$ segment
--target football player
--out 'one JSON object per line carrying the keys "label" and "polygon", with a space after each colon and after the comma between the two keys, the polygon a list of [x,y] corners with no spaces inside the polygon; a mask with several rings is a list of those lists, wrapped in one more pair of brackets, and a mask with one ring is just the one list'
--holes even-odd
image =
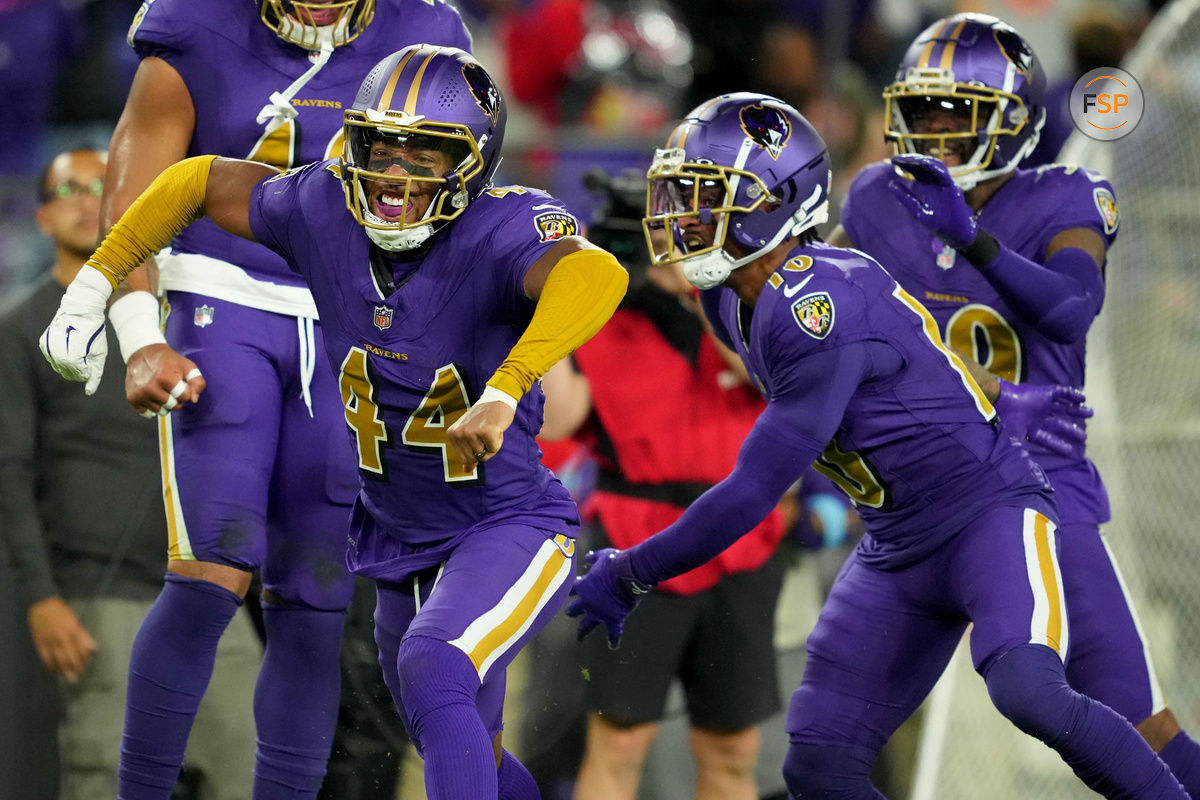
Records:
{"label": "football player", "polygon": [[[570,588],[578,514],[567,491],[541,463],[534,437],[541,424],[543,397],[535,382],[552,365],[596,332],[613,312],[628,282],[616,259],[573,233],[579,225],[560,202],[538,190],[518,186],[490,187],[504,133],[507,106],[488,73],[463,50],[416,44],[391,55],[371,69],[344,121],[344,156],[286,172],[249,161],[196,157],[169,167],[127,211],[83,270],[43,340],[49,358],[65,376],[86,380],[104,356],[90,340],[102,325],[104,302],[119,278],[201,213],[230,233],[263,243],[282,258],[308,283],[324,326],[327,357],[338,382],[361,486],[351,519],[346,560],[352,571],[377,581],[376,638],[386,680],[425,764],[429,798],[537,798],[537,784],[500,744],[505,668],[518,651],[556,612]],[[322,466],[329,453],[319,450],[294,454],[298,465]]]}
{"label": "football player", "polygon": [[822,140],[800,113],[772,97],[743,94],[721,96],[698,107],[676,128],[651,165],[647,230],[665,226],[667,247],[658,257],[681,261],[718,333],[739,355],[768,400],[728,477],[693,503],[678,521],[630,550],[593,553],[591,570],[577,584],[569,613],[582,616],[580,634],[602,623],[613,641],[619,638],[625,617],[652,586],[712,558],[762,519],[811,462],[857,503],[866,533],[839,575],[808,642],[804,679],[792,698],[787,721],[791,744],[783,769],[788,788],[796,798],[879,798],[867,775],[884,742],[927,696],[970,622],[972,659],[1000,713],[1059,752],[1086,785],[1108,797],[1181,798],[1188,796],[1170,772],[1121,715],[1068,687],[1063,660],[1070,642],[1056,548],[1056,514],[1046,477],[998,418],[991,399],[940,339],[930,313],[869,256],[820,243],[814,227],[826,218],[831,163]]}
{"label": "football player", "polygon": [[[1078,167],[1053,165],[1027,171],[1018,164],[1037,144],[1045,113],[1045,79],[1034,52],[1014,29],[992,16],[962,14],[939,20],[917,37],[899,66],[894,83],[885,89],[887,135],[898,155],[862,170],[849,189],[835,241],[866,251],[881,262],[903,287],[925,304],[938,325],[938,335],[950,347],[981,362],[1005,384],[1056,384],[1083,387],[1087,331],[1103,303],[1105,255],[1117,235],[1119,216],[1111,184],[1101,175]],[[1100,476],[1081,445],[1059,453],[1033,440],[1028,449],[1053,484],[1059,511],[1058,534],[1073,646],[1066,665],[1070,686],[1116,709],[1137,728],[1193,796],[1200,796],[1200,747],[1180,727],[1162,695],[1136,615],[1099,526],[1110,519],[1108,498]]]}
{"label": "football player", "polygon": [[[202,220],[184,230],[158,258],[158,280],[166,311],[164,332],[149,277],[140,269],[110,312],[127,366],[127,399],[146,416],[159,413],[164,489],[170,531],[168,572],[161,595],[142,626],[133,654],[121,768],[122,798],[168,798],[198,704],[209,678],[215,644],[259,569],[268,642],[254,702],[258,737],[254,798],[316,797],[324,775],[337,717],[341,631],[353,586],[344,565],[344,529],[356,488],[352,458],[343,444],[343,409],[332,375],[316,366],[324,357],[321,325],[310,292],[279,256]],[[342,112],[352,101],[363,76],[379,59],[403,45],[422,41],[470,47],[469,35],[451,5],[423,0],[260,1],[156,0],[144,4],[132,23],[128,39],[142,59],[112,141],[102,213],[106,231],[160,171],[189,155],[209,153],[256,160],[284,169],[341,153]],[[207,402],[191,405],[207,382]],[[185,389],[169,393],[185,377]]]}

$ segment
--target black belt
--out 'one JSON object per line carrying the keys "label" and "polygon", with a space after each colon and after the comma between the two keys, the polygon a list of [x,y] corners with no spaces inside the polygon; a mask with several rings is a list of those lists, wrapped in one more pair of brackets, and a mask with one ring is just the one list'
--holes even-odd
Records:
{"label": "black belt", "polygon": [[666,503],[685,509],[713,485],[705,483],[683,482],[668,482],[652,484],[646,483],[630,483],[618,475],[602,472],[597,480],[595,490],[641,499]]}

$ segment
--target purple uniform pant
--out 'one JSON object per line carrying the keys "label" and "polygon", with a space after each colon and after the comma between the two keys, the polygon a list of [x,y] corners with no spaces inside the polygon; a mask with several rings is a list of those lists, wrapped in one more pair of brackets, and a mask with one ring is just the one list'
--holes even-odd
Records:
{"label": "purple uniform pant", "polygon": [[1062,576],[1068,600],[1068,614],[1072,637],[1066,665],[1068,682],[1076,690],[1111,707],[1136,726],[1165,707],[1148,648],[1116,563],[1096,524],[1060,525],[1058,533],[1062,555]]}
{"label": "purple uniform pant", "polygon": [[208,385],[196,404],[187,406],[160,420],[160,439],[171,558],[203,560],[261,572],[264,588],[279,598],[320,609],[341,610],[349,604],[353,584],[345,566],[346,538],[350,510],[358,485],[353,454],[348,441],[339,389],[328,369],[319,324],[185,292],[169,292],[166,337],[174,349],[196,362]]}
{"label": "purple uniform pant", "polygon": [[467,654],[480,680],[475,706],[489,734],[493,736],[501,730],[506,668],[519,651],[557,613],[567,597],[575,572],[575,540],[559,534],[549,538],[543,531],[527,525],[505,524],[477,531],[459,543],[441,565],[412,574],[399,582],[379,582],[375,623],[382,670],[402,718],[412,729],[401,699],[398,653],[401,640],[418,635],[447,643]]}
{"label": "purple uniform pant", "polygon": [[792,698],[786,726],[792,740],[857,746],[877,752],[926,697],[947,664],[969,622],[974,623],[970,647],[975,668],[982,673],[997,658],[1017,646],[1030,643],[1046,645],[1063,657],[1068,648],[1068,628],[1054,523],[1033,509],[999,506],[978,518],[932,555],[902,570],[885,571],[863,565],[855,552],[845,564],[807,642],[807,662],[802,682]]}

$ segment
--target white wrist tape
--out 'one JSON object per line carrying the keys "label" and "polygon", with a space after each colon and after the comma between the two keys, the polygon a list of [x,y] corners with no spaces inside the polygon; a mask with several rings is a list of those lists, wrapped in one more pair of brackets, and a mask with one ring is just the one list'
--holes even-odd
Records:
{"label": "white wrist tape", "polygon": [[507,393],[488,384],[477,402],[479,404],[489,402],[498,401],[503,403],[515,411],[518,403],[518,399],[513,397]]}
{"label": "white wrist tape", "polygon": [[159,316],[159,300],[148,291],[133,291],[114,302],[108,312],[109,320],[118,339],[123,360],[128,361],[132,354],[148,345],[166,343],[160,327]]}

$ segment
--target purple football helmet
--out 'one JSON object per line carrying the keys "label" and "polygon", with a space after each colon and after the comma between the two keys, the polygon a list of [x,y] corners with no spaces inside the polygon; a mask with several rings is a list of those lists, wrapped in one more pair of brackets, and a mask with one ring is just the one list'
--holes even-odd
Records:
{"label": "purple football helmet", "polygon": [[[915,39],[902,60],[893,83],[885,89],[885,135],[899,153],[919,153],[944,158],[947,153],[956,153],[962,162],[949,168],[957,185],[965,191],[984,180],[1011,172],[1036,147],[1045,118],[1045,75],[1031,47],[1012,27],[995,17],[970,13],[949,16],[932,24]],[[937,115],[952,115],[962,121],[951,129],[934,131],[927,121]]]}
{"label": "purple football helmet", "polygon": [[[722,95],[698,106],[672,131],[665,148],[657,150],[648,174],[647,213],[643,225],[652,259],[657,263],[682,262],[685,277],[702,290],[720,285],[734,269],[743,266],[791,237],[827,220],[831,168],[825,143],[807,120],[791,106],[775,98],[753,92]],[[712,245],[688,248],[679,224],[682,219],[698,219],[702,224],[716,224]],[[736,258],[724,249],[729,238],[748,254]]]}
{"label": "purple football helmet", "polygon": [[[380,61],[366,77],[351,108],[344,112],[344,146],[340,169],[348,208],[376,244],[389,251],[414,250],[461,213],[489,185],[499,162],[506,119],[506,105],[496,85],[480,63],[462,49],[421,44],[405,48]],[[385,219],[372,212],[367,199],[366,183],[392,184],[389,196],[398,207],[407,207],[411,196],[437,190],[421,220]],[[444,154],[453,168],[441,174],[399,157],[380,160],[372,151],[380,146],[416,152]],[[388,170],[394,164],[402,165],[402,175]]]}
{"label": "purple football helmet", "polygon": [[261,0],[260,16],[263,22],[283,40],[310,50],[337,47],[348,43],[359,36],[372,20],[375,10],[375,0],[326,0],[322,2],[314,0]]}

